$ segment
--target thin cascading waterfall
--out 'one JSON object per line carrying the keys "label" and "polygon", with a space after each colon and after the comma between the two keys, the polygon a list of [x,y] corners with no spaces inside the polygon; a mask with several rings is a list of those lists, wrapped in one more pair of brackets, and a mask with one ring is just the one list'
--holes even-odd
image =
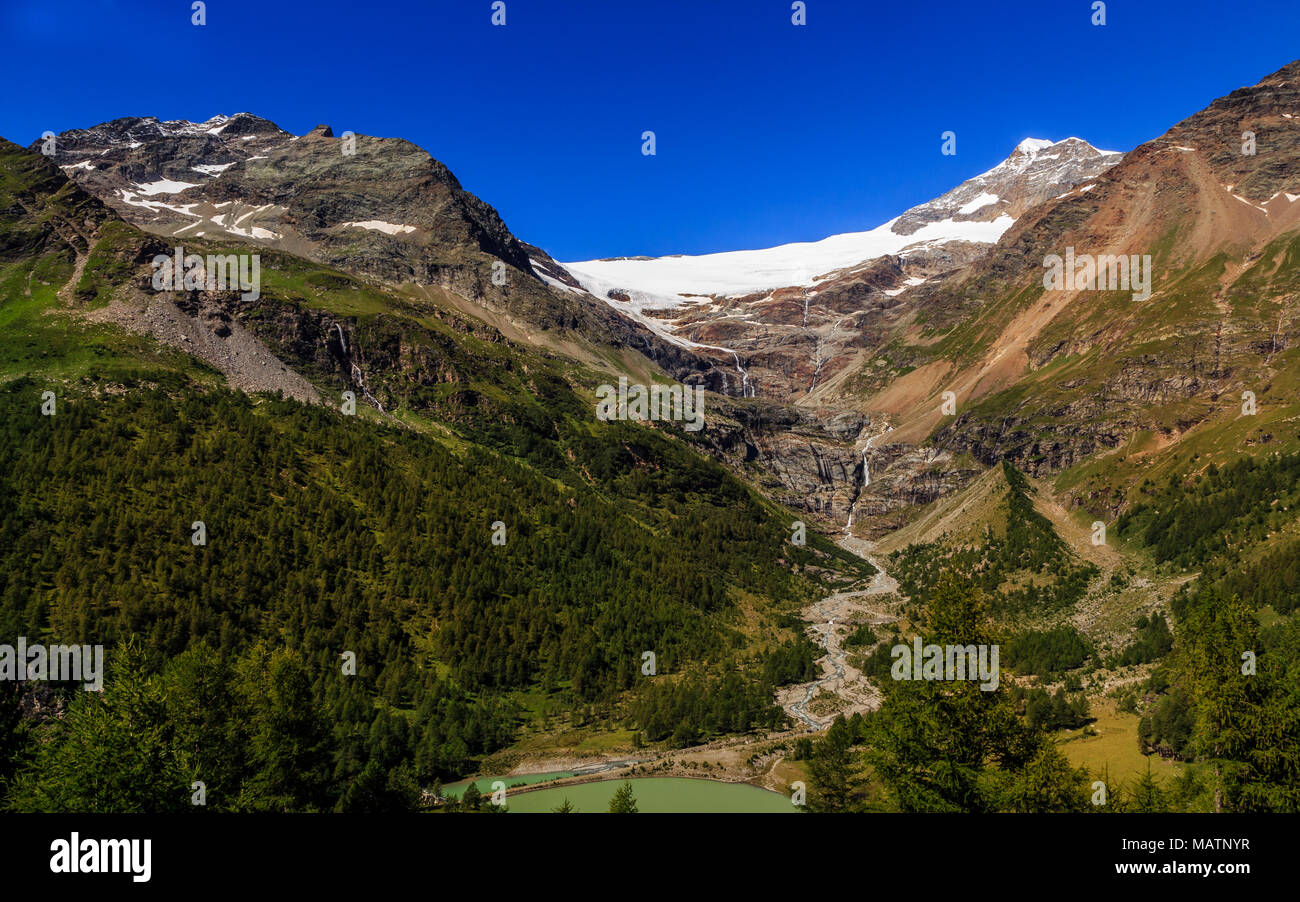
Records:
{"label": "thin cascading waterfall", "polygon": [[805,393],[810,395],[816,387],[820,372],[825,361],[820,355],[820,342],[819,340],[817,355],[815,358],[815,366],[813,375],[809,387]]}
{"label": "thin cascading waterfall", "polygon": [[741,379],[741,398],[754,396],[750,384],[748,375],[746,369],[742,366],[737,352],[732,351],[737,371]]}
{"label": "thin cascading waterfall", "polygon": [[382,404],[369,391],[365,383],[364,373],[358,364],[352,359],[344,332],[339,323],[332,323],[338,334],[340,344],[345,360],[349,364],[351,379],[361,390],[364,397],[374,405],[381,413],[385,412]]}
{"label": "thin cascading waterfall", "polygon": [[350,361],[353,378],[356,383],[361,390],[365,398],[371,402],[381,413],[385,412],[382,403],[370,393],[365,383],[365,379],[364,374],[359,366],[354,362]]}
{"label": "thin cascading waterfall", "polygon": [[888,432],[894,429],[887,422],[885,430],[869,438],[861,451],[862,465],[862,473],[861,480],[857,485],[849,511],[848,523],[845,528],[845,534],[849,535],[853,524],[856,506],[861,497],[862,490],[870,486],[871,481],[869,456],[874,442]]}
{"label": "thin cascading waterfall", "polygon": [[814,372],[806,394],[811,394],[815,388],[819,377],[820,371],[825,361],[821,354],[822,342],[822,338],[817,335],[814,352]]}

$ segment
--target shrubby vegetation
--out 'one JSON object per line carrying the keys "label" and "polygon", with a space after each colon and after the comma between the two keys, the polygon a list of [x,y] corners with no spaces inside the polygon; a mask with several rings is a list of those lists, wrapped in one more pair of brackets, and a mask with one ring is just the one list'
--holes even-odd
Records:
{"label": "shrubby vegetation", "polygon": [[1141,615],[1136,622],[1137,635],[1132,644],[1121,654],[1118,662],[1121,666],[1141,664],[1155,661],[1167,654],[1173,648],[1173,636],[1163,614],[1157,613],[1151,616]]}
{"label": "shrubby vegetation", "polygon": [[843,644],[847,647],[868,646],[874,645],[879,639],[870,624],[864,623],[858,625],[844,640]]}
{"label": "shrubby vegetation", "polygon": [[1008,462],[1001,464],[1009,487],[1003,501],[1005,508],[1005,534],[997,535],[988,529],[978,544],[955,548],[939,543],[915,544],[894,554],[891,559],[901,593],[925,603],[945,571],[960,573],[988,595],[991,613],[1002,618],[1019,614],[1049,612],[1065,608],[1079,600],[1098,571],[1092,564],[1079,560],[1058,536],[1049,521],[1035,510],[1030,496],[1031,488],[1025,477]]}
{"label": "shrubby vegetation", "polygon": [[1144,484],[1141,499],[1117,523],[1120,534],[1150,547],[1158,560],[1187,568],[1201,568],[1200,577],[1173,597],[1173,639],[1162,616],[1139,622],[1138,638],[1120,657],[1125,664],[1161,659],[1161,667],[1153,675],[1138,731],[1142,750],[1194,762],[1195,773],[1182,793],[1207,811],[1300,811],[1300,625],[1294,617],[1263,630],[1255,611],[1266,605],[1281,613],[1294,612],[1298,603],[1294,589],[1300,543],[1284,538],[1270,545],[1269,540],[1295,519],[1295,502],[1300,499],[1300,453],[1256,458],[1244,457],[1222,468],[1214,464],[1189,479],[1171,477],[1161,484]]}
{"label": "shrubby vegetation", "polygon": [[1053,681],[1066,671],[1082,667],[1092,655],[1092,648],[1086,640],[1073,626],[1067,624],[1045,631],[1027,631],[1014,636],[1002,646],[1001,655],[1003,661],[1019,673],[1042,676]]}

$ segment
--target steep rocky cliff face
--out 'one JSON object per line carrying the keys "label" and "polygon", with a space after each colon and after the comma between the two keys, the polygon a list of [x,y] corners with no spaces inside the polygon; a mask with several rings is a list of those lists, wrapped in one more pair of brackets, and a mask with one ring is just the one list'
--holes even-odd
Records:
{"label": "steep rocky cliff face", "polygon": [[795,407],[758,400],[746,402],[722,397],[714,399],[709,411],[708,428],[702,431],[699,439],[717,455],[728,461],[736,469],[746,471],[774,499],[795,509],[833,520],[846,521],[862,477],[862,460],[854,450],[854,443],[871,431],[870,419],[856,412],[821,415]]}
{"label": "steep rocky cliff face", "polygon": [[[630,347],[682,379],[708,379],[709,364],[588,295],[542,251],[518,240],[492,207],[464,189],[448,168],[406,140],[335,134],[325,125],[297,137],[264,119],[243,112],[198,123],[131,117],[57,135],[50,158],[66,174],[132,224],[173,242],[222,241],[286,252],[383,284],[412,286],[432,296],[444,290],[464,300],[463,308],[501,319],[515,337],[549,346],[564,341],[547,333],[571,333],[598,346]],[[40,139],[29,148],[37,152],[49,149]]]}
{"label": "steep rocky cliff face", "polygon": [[721,397],[711,400],[708,427],[698,439],[738,471],[743,472],[775,500],[812,518],[865,535],[877,535],[901,524],[904,512],[958,490],[981,471],[978,466],[959,461],[951,451],[891,442],[888,422],[853,411],[814,410],[757,399],[745,401]]}

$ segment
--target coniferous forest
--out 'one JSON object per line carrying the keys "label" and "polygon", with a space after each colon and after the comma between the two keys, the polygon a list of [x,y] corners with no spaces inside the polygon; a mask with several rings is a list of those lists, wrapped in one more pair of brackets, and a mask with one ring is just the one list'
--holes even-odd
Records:
{"label": "coniferous forest", "polygon": [[[110,677],[102,695],[68,687],[48,703],[67,706],[67,716],[8,735],[6,805],[23,810],[152,810],[189,807],[191,781],[204,780],[210,806],[238,810],[373,810],[417,805],[419,789],[470,771],[479,756],[510,744],[521,725],[513,691],[539,687],[578,705],[601,705],[655,741],[668,737],[679,745],[784,722],[771,688],[804,678],[811,668],[811,645],[751,649],[737,629],[732,588],[796,603],[815,585],[777,562],[782,555],[826,560],[831,552],[791,546],[775,511],[714,465],[648,430],[616,426],[594,435],[578,426],[573,438],[590,479],[554,480],[490,450],[450,447],[405,429],[347,420],[323,408],[221,392],[177,397],[163,389],[68,401],[57,417],[40,417],[30,385],[18,381],[4,391],[2,623],[4,633],[107,645]],[[649,649],[665,673],[687,673],[681,681],[636,686],[643,653]],[[107,785],[97,775],[104,755],[133,764]],[[201,520],[206,540],[196,546],[192,526]],[[344,654],[355,656],[355,675],[344,674]],[[493,544],[494,523],[504,524],[504,543]],[[116,730],[108,746],[92,739]]]}

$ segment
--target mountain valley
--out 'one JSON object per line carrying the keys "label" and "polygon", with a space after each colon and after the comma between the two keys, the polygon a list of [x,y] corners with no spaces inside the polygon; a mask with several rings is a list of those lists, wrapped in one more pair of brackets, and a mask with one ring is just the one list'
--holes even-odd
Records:
{"label": "mountain valley", "polygon": [[[785,788],[809,781],[819,810],[951,810],[907,781],[890,737],[927,691],[890,680],[890,647],[959,622],[1004,647],[1005,694],[965,701],[1024,754],[982,784],[969,810],[1035,810],[1022,793],[1043,773],[1069,773],[1045,810],[1075,810],[1099,734],[1134,728],[1179,810],[1296,810],[1300,639],[1291,592],[1300,576],[1300,517],[1293,512],[1300,423],[1300,61],[1212,102],[1155,139],[1121,154],[1079,140],[1024,139],[1003,163],[873,229],[756,251],[563,263],[511,233],[503,218],[425,151],[406,141],[316,129],[298,136],[248,112],[193,123],[129,117],[0,149],[0,403],[4,408],[3,632],[104,644],[123,662],[98,707],[18,690],[0,700],[28,722],[0,757],[7,808],[38,810],[184,810],[188,782],[201,772],[228,810],[399,810],[460,805],[440,787],[475,774],[693,776]],[[705,429],[597,417],[596,386],[623,378],[658,388],[677,382],[706,389]],[[155,290],[152,261],[178,247],[197,255],[258,256],[259,290]],[[1150,299],[1118,286],[1044,288],[1045,260],[1067,252],[1150,259]],[[1249,725],[1220,723],[1204,665],[1233,669],[1241,649],[1258,650],[1264,677],[1233,698],[1277,736],[1284,755],[1262,753]],[[78,735],[101,727],[157,776],[144,792],[128,777],[92,786]],[[277,723],[310,758],[300,779],[285,780]],[[170,711],[143,750],[127,708]],[[1234,736],[1232,753],[1206,752],[1208,724]],[[863,765],[827,764],[865,745]],[[207,704],[229,715],[217,725],[196,714]],[[346,653],[359,663],[354,681],[337,664]]]}

